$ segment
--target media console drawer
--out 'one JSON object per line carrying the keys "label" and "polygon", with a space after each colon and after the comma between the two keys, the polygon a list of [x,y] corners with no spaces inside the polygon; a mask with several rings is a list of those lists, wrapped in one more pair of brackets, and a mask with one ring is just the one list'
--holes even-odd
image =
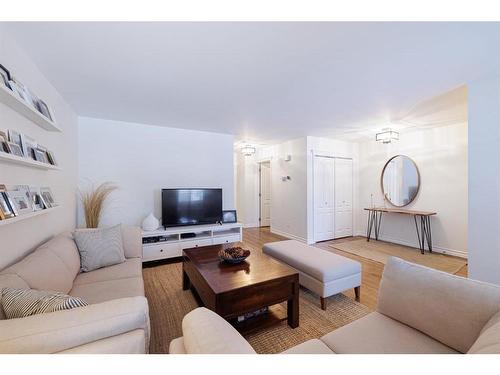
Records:
{"label": "media console drawer", "polygon": [[173,243],[169,244],[165,243],[166,244],[149,245],[143,246],[143,261],[156,260],[166,258],[177,257],[182,256],[182,251],[180,243]]}
{"label": "media console drawer", "polygon": [[212,245],[212,241],[211,237],[206,239],[194,240],[188,240],[182,241],[180,242],[181,250],[192,248],[205,246]]}
{"label": "media console drawer", "polygon": [[241,240],[239,235],[229,235],[231,236],[227,236],[215,237],[213,239],[213,243],[214,245],[221,244],[237,242],[240,242]]}

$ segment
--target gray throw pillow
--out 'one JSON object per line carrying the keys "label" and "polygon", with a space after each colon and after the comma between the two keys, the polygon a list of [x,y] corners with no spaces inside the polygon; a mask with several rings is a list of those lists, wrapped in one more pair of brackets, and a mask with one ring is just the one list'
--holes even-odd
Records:
{"label": "gray throw pillow", "polygon": [[58,292],[41,291],[32,289],[26,289],[2,288],[0,303],[5,313],[7,319],[21,318],[37,314],[47,313],[64,310],[67,310],[78,307],[87,306],[89,303],[78,297],[74,297]]}
{"label": "gray throw pillow", "polygon": [[122,241],[122,234],[121,225],[108,228],[88,229],[76,230],[74,233],[74,239],[80,254],[81,268],[81,272],[88,272],[96,269],[121,263],[125,261],[124,251]]}

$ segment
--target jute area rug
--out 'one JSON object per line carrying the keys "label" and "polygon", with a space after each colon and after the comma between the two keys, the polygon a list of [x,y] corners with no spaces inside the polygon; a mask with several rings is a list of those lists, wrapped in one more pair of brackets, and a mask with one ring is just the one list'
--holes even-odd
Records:
{"label": "jute area rug", "polygon": [[372,240],[369,242],[363,239],[333,244],[329,245],[330,247],[365,258],[381,263],[386,264],[390,256],[398,257],[408,261],[450,273],[457,273],[461,268],[467,264],[466,260],[461,258],[449,256],[437,253],[430,253],[426,250],[425,254],[421,254],[419,249],[381,241]]}
{"label": "jute area rug", "polygon": [[[285,321],[247,335],[246,338],[258,353],[278,353],[291,347],[313,338],[318,338],[338,328],[362,317],[370,312],[369,308],[341,294],[328,298],[328,306],[326,311],[321,310],[318,297],[301,288],[300,293],[300,323],[298,328],[294,329],[290,328]],[[190,291],[182,291],[182,263],[172,263],[170,264],[163,264],[143,269],[146,295],[149,303],[151,324],[151,336],[150,353],[168,353],[168,346],[172,339],[182,336],[181,322],[184,315],[199,306]]]}

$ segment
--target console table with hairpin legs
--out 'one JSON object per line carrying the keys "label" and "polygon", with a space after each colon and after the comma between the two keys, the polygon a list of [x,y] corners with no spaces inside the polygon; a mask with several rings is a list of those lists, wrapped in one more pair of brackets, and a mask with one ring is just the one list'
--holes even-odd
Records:
{"label": "console table with hairpin legs", "polygon": [[431,216],[438,214],[433,212],[410,210],[395,208],[386,208],[376,207],[374,208],[364,208],[368,213],[367,237],[367,241],[370,240],[372,231],[374,231],[375,239],[379,240],[380,229],[383,213],[391,213],[408,215],[413,216],[420,250],[423,255],[424,253],[426,243],[429,250],[432,254],[432,241],[431,220]]}

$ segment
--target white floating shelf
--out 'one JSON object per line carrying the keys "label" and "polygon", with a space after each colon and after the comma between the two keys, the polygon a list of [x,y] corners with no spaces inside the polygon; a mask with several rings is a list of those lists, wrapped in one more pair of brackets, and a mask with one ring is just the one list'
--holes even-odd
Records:
{"label": "white floating shelf", "polygon": [[20,165],[33,168],[45,170],[60,170],[60,167],[45,163],[22,157],[0,151],[0,162],[12,164]]}
{"label": "white floating shelf", "polygon": [[23,100],[19,98],[9,89],[2,83],[0,86],[0,101],[31,121],[37,125],[48,131],[61,132],[61,129],[52,121],[47,118]]}
{"label": "white floating shelf", "polygon": [[33,218],[34,217],[50,213],[60,208],[60,206],[56,206],[56,207],[51,208],[26,214],[12,218],[8,219],[0,220],[0,226],[8,225],[11,224]]}

